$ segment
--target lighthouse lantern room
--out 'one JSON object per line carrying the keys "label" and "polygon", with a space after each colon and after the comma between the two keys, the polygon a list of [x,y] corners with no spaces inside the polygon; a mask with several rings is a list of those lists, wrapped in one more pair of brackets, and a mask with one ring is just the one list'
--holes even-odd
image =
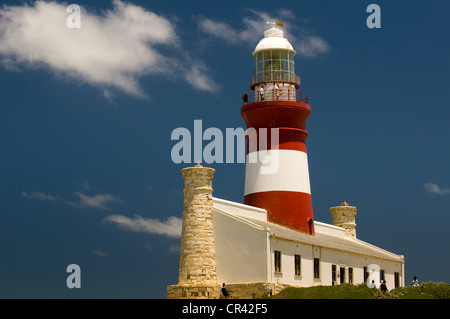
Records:
{"label": "lighthouse lantern room", "polygon": [[[274,26],[264,32],[264,38],[258,44],[253,52],[254,60],[254,67],[255,73],[250,79],[250,86],[257,94],[262,87],[269,94],[269,98],[274,96],[274,94],[270,94],[271,90],[275,90],[275,84],[285,90],[289,89],[293,92],[300,87],[300,77],[295,74],[295,68],[294,59],[295,51],[290,43],[284,36],[284,30]],[[280,97],[286,99],[288,96]]]}

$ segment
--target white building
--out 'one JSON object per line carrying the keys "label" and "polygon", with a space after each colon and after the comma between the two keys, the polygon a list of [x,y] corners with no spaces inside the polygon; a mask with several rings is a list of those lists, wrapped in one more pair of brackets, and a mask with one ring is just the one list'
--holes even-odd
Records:
{"label": "white building", "polygon": [[[344,228],[315,221],[315,236],[310,236],[267,221],[267,211],[220,199],[214,198],[213,203],[212,214],[216,259],[217,281],[229,283],[267,282],[274,292],[280,284],[301,287],[347,283],[359,284],[365,282],[373,265],[378,265],[381,278],[375,279],[377,285],[381,279],[385,279],[389,288],[404,286],[404,257],[387,251],[360,240],[350,234],[346,234]],[[340,206],[339,208],[352,210],[353,206]]]}
{"label": "white building", "polygon": [[[308,95],[298,90],[300,86],[300,77],[294,73],[294,59],[295,51],[283,34],[283,30],[274,26],[264,32],[265,36],[258,44],[254,52],[255,73],[250,79],[250,87],[253,91],[241,107],[241,114],[252,134],[248,139],[256,138],[258,143],[247,143],[244,205],[212,197],[212,181],[214,169],[199,165],[182,170],[185,186],[179,276],[178,285],[168,286],[168,298],[220,298],[220,285],[224,282],[235,298],[251,298],[265,292],[275,293],[285,286],[303,287],[349,283],[357,284],[385,280],[389,289],[404,285],[404,257],[371,245],[356,238],[356,208],[344,202],[339,206],[329,208],[333,218],[333,225],[314,221],[306,148],[306,121],[311,111]],[[251,161],[261,157],[265,160]],[[268,136],[267,128],[271,129]]]}

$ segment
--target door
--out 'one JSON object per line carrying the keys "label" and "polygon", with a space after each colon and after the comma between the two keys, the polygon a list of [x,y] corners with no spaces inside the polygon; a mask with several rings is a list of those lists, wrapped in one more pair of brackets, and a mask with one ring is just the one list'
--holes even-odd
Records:
{"label": "door", "polygon": [[345,267],[340,267],[340,284],[346,283],[345,282]]}

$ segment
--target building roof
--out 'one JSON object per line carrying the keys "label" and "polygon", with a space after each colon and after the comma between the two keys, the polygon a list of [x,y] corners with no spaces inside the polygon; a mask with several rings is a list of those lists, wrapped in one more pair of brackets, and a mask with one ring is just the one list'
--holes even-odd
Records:
{"label": "building roof", "polygon": [[343,228],[315,221],[314,223],[315,229],[315,236],[308,235],[267,221],[267,212],[262,209],[213,197],[213,209],[217,212],[235,219],[239,222],[245,223],[253,227],[267,230],[270,236],[276,238],[332,249],[344,251],[396,261],[404,263],[404,256],[395,254],[355,238],[346,235]]}
{"label": "building roof", "polygon": [[269,49],[283,49],[293,51],[295,54],[295,51],[289,41],[283,36],[284,34],[283,30],[274,27],[269,29],[264,32],[265,37],[258,43],[253,53],[254,54],[259,51]]}

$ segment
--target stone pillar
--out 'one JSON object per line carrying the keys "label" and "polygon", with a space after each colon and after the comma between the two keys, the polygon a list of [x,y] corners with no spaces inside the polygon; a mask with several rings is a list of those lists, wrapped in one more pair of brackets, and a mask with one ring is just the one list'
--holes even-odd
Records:
{"label": "stone pillar", "polygon": [[346,235],[351,237],[356,238],[356,227],[355,218],[357,207],[351,206],[344,200],[340,206],[333,207],[329,208],[332,216],[333,221],[333,225],[344,228]]}
{"label": "stone pillar", "polygon": [[180,249],[180,259],[178,285],[167,286],[168,299],[193,298],[219,298],[220,294],[220,286],[217,282],[215,251],[212,220],[212,208],[213,204],[212,197],[212,180],[215,170],[211,168],[207,168],[198,164],[194,167],[185,168],[181,170],[184,180],[184,199],[181,242]]}
{"label": "stone pillar", "polygon": [[196,166],[182,169],[185,186],[184,191],[184,200],[181,243],[180,254],[180,263],[178,285],[217,284],[215,253],[212,220],[212,208],[213,204],[212,197],[212,180],[215,170],[211,168],[207,168],[197,164]]}

